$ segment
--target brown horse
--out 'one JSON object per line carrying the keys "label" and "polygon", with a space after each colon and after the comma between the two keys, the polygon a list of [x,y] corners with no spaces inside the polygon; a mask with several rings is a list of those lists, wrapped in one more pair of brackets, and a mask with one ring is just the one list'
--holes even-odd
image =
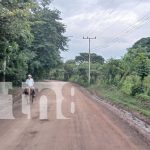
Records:
{"label": "brown horse", "polygon": [[35,96],[35,90],[29,87],[30,88],[25,88],[23,92],[26,96],[29,96],[29,102],[30,100],[33,104],[33,100]]}

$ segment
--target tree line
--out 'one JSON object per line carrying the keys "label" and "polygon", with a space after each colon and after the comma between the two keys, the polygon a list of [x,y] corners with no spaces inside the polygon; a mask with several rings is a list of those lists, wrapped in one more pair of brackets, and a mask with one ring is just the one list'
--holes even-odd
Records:
{"label": "tree line", "polygon": [[67,43],[68,39],[63,34],[66,30],[65,26],[61,21],[60,15],[60,11],[50,9],[51,0],[1,0],[0,3],[0,81],[10,81],[16,84],[20,84],[26,77],[28,73],[32,74],[36,79],[41,79],[45,78],[49,75],[49,71],[54,68],[61,63],[60,51],[66,51]]}
{"label": "tree line", "polygon": [[[104,58],[103,57],[96,54],[91,54],[91,84],[101,84],[113,86],[117,87],[120,90],[126,94],[134,96],[139,95],[141,95],[145,98],[150,99],[150,38],[148,37],[149,38],[144,38],[136,42],[131,48],[127,49],[127,53],[120,59],[116,59],[112,58],[108,60],[104,60]],[[55,79],[60,79],[62,80],[75,82],[85,86],[88,86],[88,53],[82,53],[73,60],[69,60],[58,68],[51,71],[50,76]]]}
{"label": "tree line", "polygon": [[[64,36],[66,30],[66,26],[61,22],[60,13],[58,10],[54,10],[50,9],[51,0],[1,0],[0,3],[0,81],[8,81],[12,82],[17,85],[21,83],[25,79],[27,74],[29,73],[33,75],[35,79],[39,80],[46,79],[54,79],[75,82],[88,87],[88,53],[82,53],[74,59],[63,63],[61,59],[60,52],[62,51],[66,51],[68,38]],[[91,55],[91,84],[103,84],[117,87],[119,89],[123,92],[127,94],[135,96],[138,95],[143,95],[149,99],[150,93],[150,37],[144,38],[136,42],[132,47],[128,49],[126,54],[120,59],[114,59],[104,60],[103,57],[93,53]]]}

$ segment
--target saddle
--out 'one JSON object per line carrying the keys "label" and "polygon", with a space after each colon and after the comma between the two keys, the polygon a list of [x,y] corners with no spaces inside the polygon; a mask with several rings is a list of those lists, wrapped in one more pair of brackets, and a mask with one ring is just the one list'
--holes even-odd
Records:
{"label": "saddle", "polygon": [[[25,88],[23,92],[23,94],[28,95],[29,95],[29,93],[29,92],[27,88]],[[32,94],[30,95],[35,94],[34,90],[31,89],[31,93],[30,94]]]}

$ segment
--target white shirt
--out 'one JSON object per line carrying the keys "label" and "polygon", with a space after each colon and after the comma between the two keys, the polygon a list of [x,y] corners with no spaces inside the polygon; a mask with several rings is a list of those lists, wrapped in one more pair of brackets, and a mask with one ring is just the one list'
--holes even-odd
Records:
{"label": "white shirt", "polygon": [[29,87],[33,87],[34,85],[34,81],[31,77],[30,79],[28,79],[27,78],[26,83]]}

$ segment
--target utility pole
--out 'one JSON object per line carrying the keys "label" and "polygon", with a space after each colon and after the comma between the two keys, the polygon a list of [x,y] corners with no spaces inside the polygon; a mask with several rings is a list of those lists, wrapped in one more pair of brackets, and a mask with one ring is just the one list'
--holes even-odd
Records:
{"label": "utility pole", "polygon": [[93,40],[97,38],[95,37],[93,38],[89,37],[85,37],[87,38],[83,37],[83,39],[89,40],[89,68],[88,81],[90,85],[91,81],[91,40]]}

